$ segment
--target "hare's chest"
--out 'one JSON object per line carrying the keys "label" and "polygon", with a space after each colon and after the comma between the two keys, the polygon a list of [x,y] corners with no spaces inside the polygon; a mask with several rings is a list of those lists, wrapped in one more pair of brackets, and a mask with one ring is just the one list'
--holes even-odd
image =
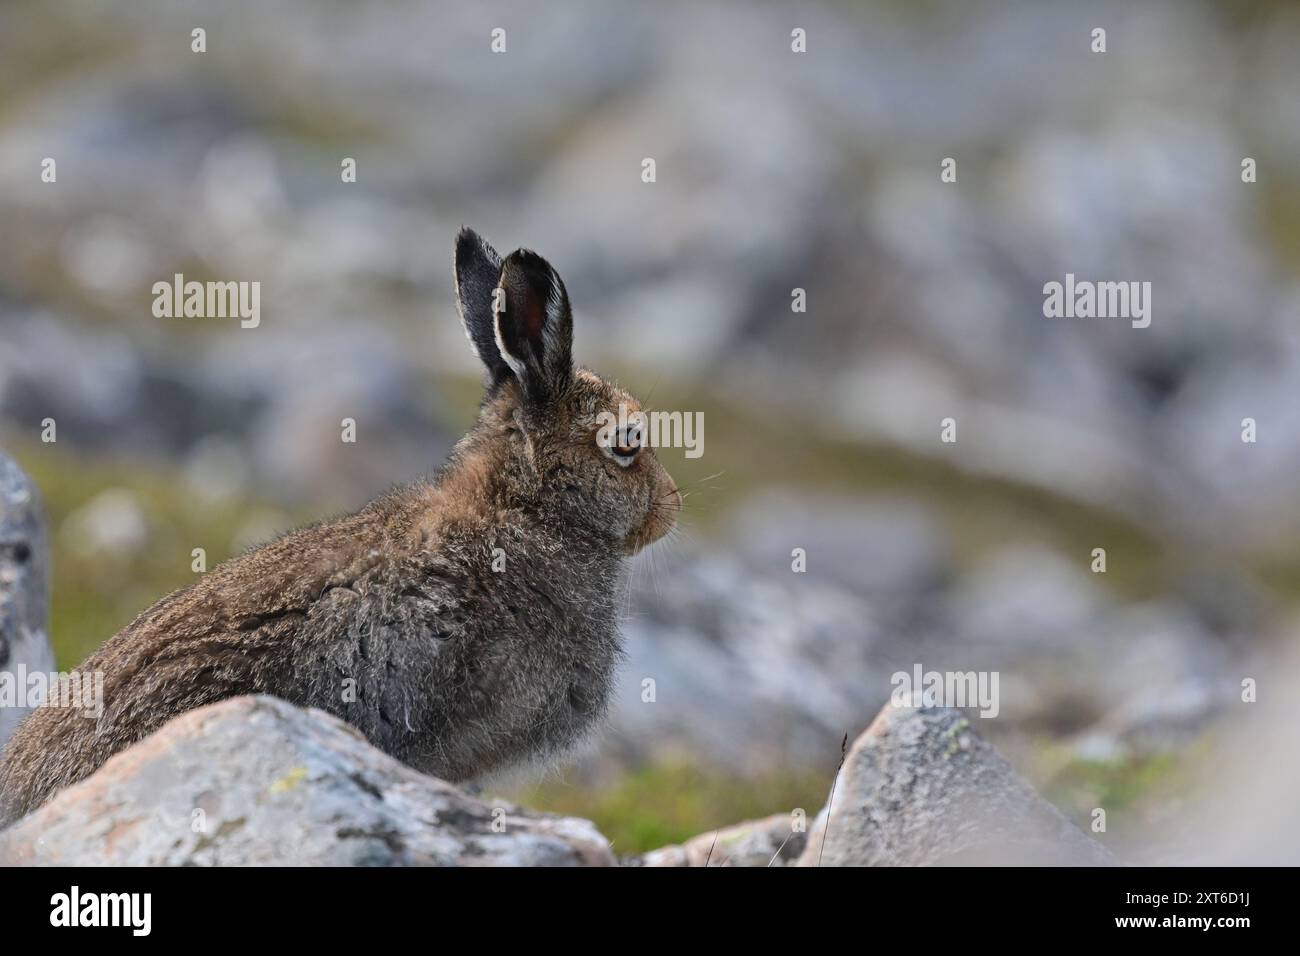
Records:
{"label": "hare's chest", "polygon": [[503,732],[527,740],[533,748],[554,753],[569,748],[606,713],[622,651],[617,624],[616,589],[559,592],[553,582],[527,577],[500,589],[491,635],[485,634],[481,664],[487,669],[482,675],[492,682],[493,723]]}

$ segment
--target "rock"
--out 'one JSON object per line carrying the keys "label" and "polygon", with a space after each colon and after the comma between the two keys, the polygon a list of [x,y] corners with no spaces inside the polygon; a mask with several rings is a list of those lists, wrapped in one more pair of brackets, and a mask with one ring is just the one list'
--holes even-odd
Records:
{"label": "rock", "polygon": [[0,860],[21,865],[518,865],[522,866],[615,865],[607,841],[589,821],[533,813],[514,806],[480,801],[443,781],[420,774],[370,746],[355,729],[322,712],[301,709],[269,696],[248,696],[228,700],[181,715],[142,742],[112,758],[101,770],[0,834]]}
{"label": "rock", "polygon": [[[794,771],[812,770],[838,758],[842,736],[889,699],[897,671],[997,671],[1000,684],[995,740],[1006,746],[1005,734],[1071,736],[1104,729],[1144,753],[1193,739],[1232,696],[1243,655],[1178,596],[1123,604],[1089,572],[1086,551],[1072,557],[1045,545],[1007,544],[963,571],[951,566],[938,530],[931,538],[920,510],[880,524],[880,540],[861,545],[862,562],[852,568],[852,536],[871,536],[854,514],[883,507],[868,499],[842,499],[844,539],[832,532],[816,504],[784,515],[773,496],[766,521],[756,505],[745,509],[749,527],[732,549],[676,553],[664,562],[653,554],[634,567],[629,614],[624,625],[628,662],[620,672],[601,760],[631,766],[684,754],[724,771],[756,776],[775,765]],[[915,556],[888,594],[883,556],[897,533]],[[790,547],[807,545],[808,572],[790,571]],[[808,517],[802,535],[796,522]]]}
{"label": "rock", "polygon": [[[624,625],[628,656],[611,710],[610,738],[624,751],[620,754],[629,764],[671,752],[687,752],[731,772],[758,775],[774,766],[820,766],[833,757],[844,730],[889,697],[889,675],[897,666],[880,651],[891,634],[877,622],[873,606],[857,595],[809,575],[791,574],[787,560],[783,572],[760,569],[713,553],[695,558],[677,557],[656,572],[652,585],[634,593],[633,610]],[[646,680],[654,680],[654,701],[646,700]]]}
{"label": "rock", "polygon": [[807,831],[794,828],[794,818],[789,814],[776,814],[766,818],[742,823],[698,835],[680,845],[671,845],[646,853],[634,862],[638,865],[650,867],[726,866],[741,867],[779,867],[789,865],[799,858],[807,842]]}
{"label": "rock", "polygon": [[[0,682],[12,682],[11,690],[16,693],[25,689],[25,683],[13,676],[21,665],[27,673],[54,671],[54,655],[47,636],[49,555],[46,526],[38,491],[15,461],[0,451]],[[0,743],[2,747],[29,709],[21,694],[12,701],[5,701],[4,687],[0,683]]]}
{"label": "rock", "polygon": [[1208,631],[1198,618],[1177,601],[1161,599],[1121,607],[1099,616],[1095,623],[1098,653],[1106,659],[1105,668],[1078,668],[1081,677],[1098,682],[1095,696],[1101,717],[1095,729],[1114,734],[1127,748],[1148,754],[1183,748],[1200,735],[1211,719],[1230,709],[1239,698],[1239,675],[1250,658],[1233,653],[1226,641]]}
{"label": "rock", "polygon": [[961,712],[946,708],[896,708],[888,704],[851,748],[837,776],[831,800],[815,822],[797,866],[978,865],[1113,865],[1117,862],[1106,849],[1089,838],[1018,775],[996,750],[976,733]]}
{"label": "rock", "polygon": [[935,510],[922,502],[902,496],[812,493],[806,488],[790,487],[764,489],[746,499],[730,513],[728,541],[750,564],[784,576],[790,573],[792,548],[801,547],[812,562],[809,574],[888,608],[924,599],[944,585],[954,573],[950,534]]}
{"label": "rock", "polygon": [[1012,645],[1021,653],[1033,649],[1058,649],[1076,642],[1108,606],[1107,596],[1082,560],[1073,560],[1045,545],[1021,543],[994,550],[965,575],[942,598],[948,621],[960,629],[965,642],[991,646]]}

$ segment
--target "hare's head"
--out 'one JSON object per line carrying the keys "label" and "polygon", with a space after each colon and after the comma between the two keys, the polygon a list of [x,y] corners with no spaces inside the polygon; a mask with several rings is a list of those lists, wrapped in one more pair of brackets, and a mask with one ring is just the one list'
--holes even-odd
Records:
{"label": "hare's head", "polygon": [[456,241],[455,265],[458,305],[470,342],[489,373],[488,389],[472,443],[489,452],[497,467],[505,468],[504,487],[523,504],[560,517],[569,528],[632,554],[662,537],[674,526],[682,502],[677,487],[644,439],[646,433],[640,403],[624,390],[587,369],[574,367],[572,356],[573,317],[565,288],[556,271],[539,255],[521,248],[503,259],[474,231],[463,228]]}

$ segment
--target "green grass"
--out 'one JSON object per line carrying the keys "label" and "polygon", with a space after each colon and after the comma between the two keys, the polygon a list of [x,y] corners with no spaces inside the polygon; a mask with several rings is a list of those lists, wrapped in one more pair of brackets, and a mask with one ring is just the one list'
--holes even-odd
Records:
{"label": "green grass", "polygon": [[[1149,833],[1167,826],[1170,808],[1180,806],[1185,800],[1197,775],[1196,767],[1211,753],[1209,741],[1202,739],[1184,750],[1141,753],[1111,761],[1071,759],[1044,780],[1034,779],[1044,796],[1058,807],[1082,829],[1114,847],[1130,847],[1144,844]],[[1094,811],[1099,808],[1105,811],[1105,831],[1093,833]],[[1042,756],[1059,753],[1059,748],[1046,744],[1040,753],[1039,762],[1046,762]]]}
{"label": "green grass", "polygon": [[589,788],[554,779],[509,795],[511,799],[532,808],[591,819],[612,842],[615,853],[621,855],[643,852],[683,841],[695,835],[743,821],[803,809],[810,823],[827,800],[832,771],[796,773],[778,772],[758,777],[744,778],[684,761],[663,761],[633,771],[607,785]]}
{"label": "green grass", "polygon": [[1169,752],[1160,752],[1127,759],[1113,761],[1079,760],[1071,762],[1046,785],[1045,794],[1054,802],[1075,812],[1076,819],[1086,819],[1094,807],[1105,807],[1109,813],[1124,811],[1134,806],[1153,790],[1166,786],[1181,765],[1180,756]]}

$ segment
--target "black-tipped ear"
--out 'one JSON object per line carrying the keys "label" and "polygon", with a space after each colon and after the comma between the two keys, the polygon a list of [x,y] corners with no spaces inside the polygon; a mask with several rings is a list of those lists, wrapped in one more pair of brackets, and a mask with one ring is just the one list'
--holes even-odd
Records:
{"label": "black-tipped ear", "polygon": [[502,263],[498,254],[482,237],[468,227],[462,227],[456,238],[454,265],[458,308],[467,335],[475,351],[488,370],[494,385],[511,375],[510,367],[503,359],[497,347],[493,302],[500,275]]}
{"label": "black-tipped ear", "polygon": [[501,267],[499,285],[503,294],[498,300],[496,319],[496,343],[500,354],[523,385],[527,396],[535,402],[546,402],[566,389],[572,380],[572,315],[566,290],[558,275],[548,262],[534,252],[521,249],[507,256]]}

